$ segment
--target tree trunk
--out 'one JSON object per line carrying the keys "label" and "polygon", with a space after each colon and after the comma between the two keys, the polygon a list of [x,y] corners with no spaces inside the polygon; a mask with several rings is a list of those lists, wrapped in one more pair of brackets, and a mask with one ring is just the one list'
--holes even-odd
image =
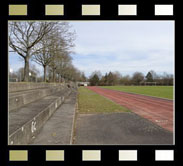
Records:
{"label": "tree trunk", "polygon": [[24,82],[28,82],[29,80],[29,56],[26,56],[24,60],[25,61],[24,70],[24,76],[23,80]]}
{"label": "tree trunk", "polygon": [[42,67],[44,67],[44,82],[46,82],[46,65]]}

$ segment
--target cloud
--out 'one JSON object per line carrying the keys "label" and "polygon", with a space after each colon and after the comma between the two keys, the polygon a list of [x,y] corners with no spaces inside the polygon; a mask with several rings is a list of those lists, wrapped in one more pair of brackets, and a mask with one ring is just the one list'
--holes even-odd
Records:
{"label": "cloud", "polygon": [[109,71],[113,71],[117,70],[128,74],[132,73],[136,71],[146,72],[152,69],[158,72],[164,72],[174,73],[174,22],[170,21],[124,21],[104,22],[100,22],[76,22],[72,23],[76,30],[78,37],[76,41],[75,55],[73,55],[74,63],[79,69],[84,71],[88,75],[95,70],[100,70],[104,73]]}
{"label": "cloud", "polygon": [[[110,22],[104,22],[78,22],[72,23],[76,30],[77,34],[76,47],[75,51],[84,55],[90,54],[114,52],[127,50],[131,49],[136,50],[140,50],[149,49],[150,45],[153,48],[159,49],[165,46],[165,49],[173,47],[173,23],[167,22],[161,23],[163,22],[144,22],[140,21],[140,22],[135,21],[131,22],[126,21]],[[163,29],[170,29],[166,30]]]}
{"label": "cloud", "polygon": [[145,73],[152,69],[159,73],[167,72],[170,73],[174,73],[174,62],[173,51],[163,50],[148,50],[150,51],[138,52],[131,52],[133,51],[126,52],[120,56],[114,56],[113,54],[105,56],[93,55],[95,54],[89,55],[85,55],[83,56],[78,54],[73,56],[74,58],[74,63],[76,67],[83,71],[88,75],[89,75],[95,70],[100,70],[103,74],[110,71],[118,71],[122,73],[123,74],[131,74],[136,71],[139,71]]}

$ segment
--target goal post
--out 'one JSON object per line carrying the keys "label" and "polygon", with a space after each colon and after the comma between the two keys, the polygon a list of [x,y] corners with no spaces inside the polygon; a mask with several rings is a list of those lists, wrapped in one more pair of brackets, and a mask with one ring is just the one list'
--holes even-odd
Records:
{"label": "goal post", "polygon": [[157,82],[140,82],[140,85],[145,86],[156,86],[157,84]]}

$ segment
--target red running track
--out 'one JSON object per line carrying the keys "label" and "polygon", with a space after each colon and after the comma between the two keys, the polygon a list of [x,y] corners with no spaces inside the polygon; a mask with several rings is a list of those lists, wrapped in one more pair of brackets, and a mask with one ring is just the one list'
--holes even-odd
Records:
{"label": "red running track", "polygon": [[148,96],[137,94],[130,93],[114,90],[106,89],[98,87],[92,86],[87,87],[87,88],[111,100],[129,109],[135,113],[155,123],[163,128],[172,132],[173,132],[173,100],[163,99],[155,97]]}

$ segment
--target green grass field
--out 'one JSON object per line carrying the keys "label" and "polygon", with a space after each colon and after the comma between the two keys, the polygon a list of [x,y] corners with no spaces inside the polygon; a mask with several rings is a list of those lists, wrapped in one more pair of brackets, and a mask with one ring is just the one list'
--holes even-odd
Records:
{"label": "green grass field", "polygon": [[102,86],[100,87],[109,89],[122,91],[126,92],[130,92],[140,94],[151,96],[159,97],[162,98],[173,99],[173,86]]}
{"label": "green grass field", "polygon": [[107,113],[122,112],[126,112],[130,111],[128,109],[117,104],[103,97],[88,89],[84,87],[80,87],[79,90],[79,98],[78,103],[79,113],[86,113],[90,114],[91,113]]}

